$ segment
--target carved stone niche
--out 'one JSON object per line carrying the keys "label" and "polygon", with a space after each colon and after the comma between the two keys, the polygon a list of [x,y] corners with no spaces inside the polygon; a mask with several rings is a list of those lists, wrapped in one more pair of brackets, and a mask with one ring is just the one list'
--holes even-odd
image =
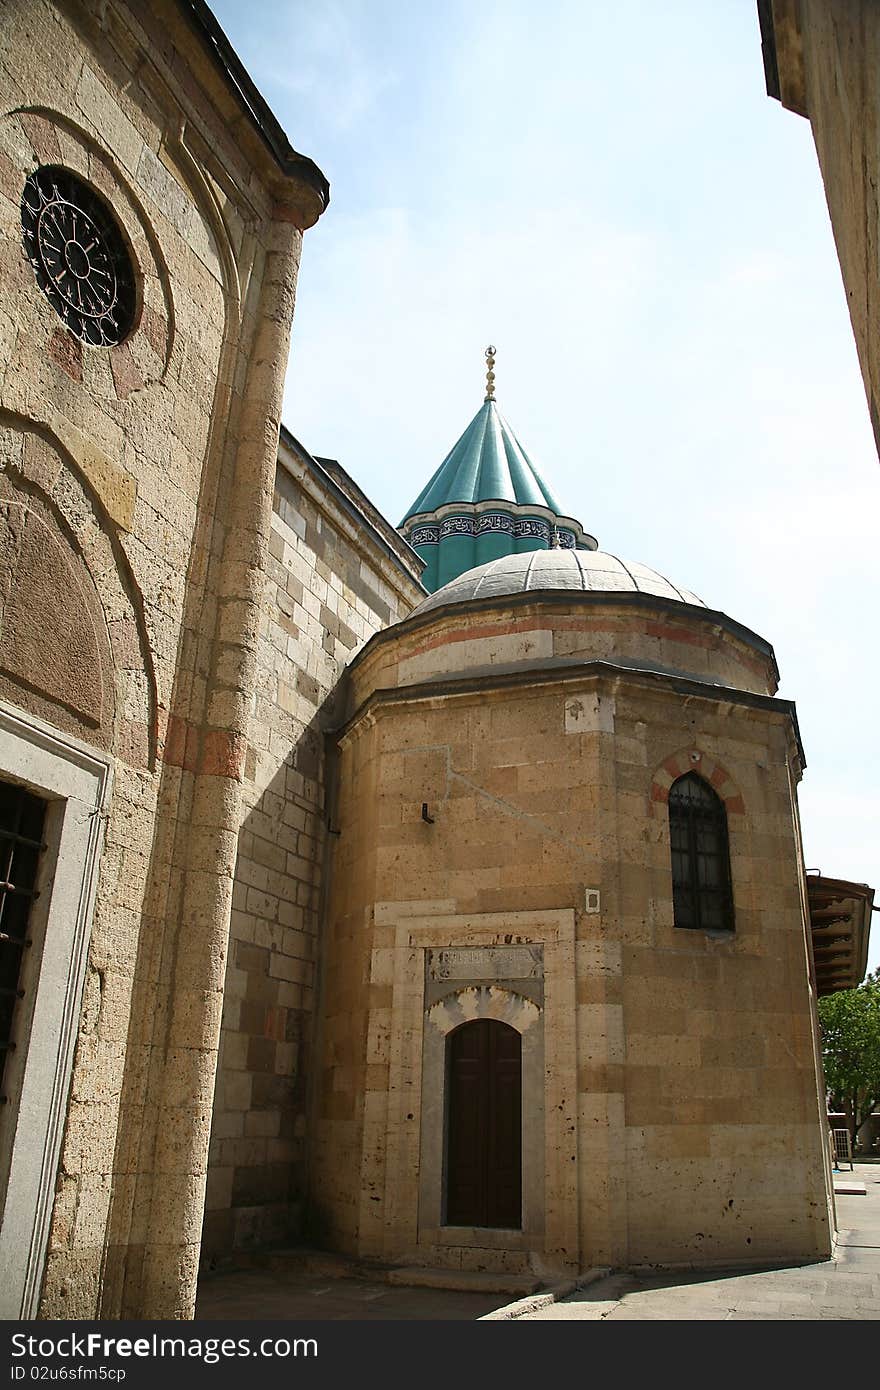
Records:
{"label": "carved stone niche", "polygon": [[15,497],[13,488],[0,490],[0,693],[3,697],[106,748],[110,747],[114,712],[114,694],[109,643],[99,601],[85,565],[35,498]]}
{"label": "carved stone niche", "polygon": [[13,429],[0,429],[0,656],[0,697],[103,749],[114,750],[117,680],[105,606],[85,558],[77,530],[110,548],[93,509],[58,451],[37,435]]}
{"label": "carved stone niche", "polygon": [[155,680],[149,643],[142,616],[142,601],[127,558],[102,497],[59,441],[47,429],[0,411],[0,698],[142,769],[153,765],[155,758],[156,703]]}

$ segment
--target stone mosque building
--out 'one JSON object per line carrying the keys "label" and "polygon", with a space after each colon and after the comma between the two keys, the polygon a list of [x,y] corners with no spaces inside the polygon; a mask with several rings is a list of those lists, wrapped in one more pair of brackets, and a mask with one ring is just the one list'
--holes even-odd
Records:
{"label": "stone mosque building", "polygon": [[[191,1317],[199,1268],[305,1240],[378,1264],[552,1277],[603,1264],[752,1262],[825,1258],[834,1230],[813,1004],[815,980],[796,793],[805,763],[793,704],[778,698],[775,653],[764,638],[643,565],[608,554],[559,505],[496,406],[493,353],[480,411],[395,529],[336,462],[311,455],[279,422],[302,237],[327,207],[329,187],[317,166],[293,150],[202,0],[6,0],[0,18],[0,909],[2,1049],[0,1291],[4,1317]],[[856,893],[838,983],[856,980],[871,902]]]}

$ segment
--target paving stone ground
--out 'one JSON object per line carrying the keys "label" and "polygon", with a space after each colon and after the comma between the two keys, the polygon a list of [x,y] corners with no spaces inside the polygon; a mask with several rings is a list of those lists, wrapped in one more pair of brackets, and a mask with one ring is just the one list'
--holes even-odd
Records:
{"label": "paving stone ground", "polygon": [[376,1320],[475,1320],[507,1303],[511,1295],[404,1287],[360,1279],[318,1275],[295,1271],[250,1270],[206,1277],[200,1284],[196,1312],[196,1320],[240,1319],[327,1320],[371,1321]]}
{"label": "paving stone ground", "polygon": [[[751,1271],[673,1272],[642,1277],[615,1273],[519,1320],[880,1320],[880,1163],[855,1165],[854,1177],[866,1185],[866,1196],[837,1196],[839,1242],[834,1259],[818,1264]],[[293,1268],[284,1270],[256,1269],[206,1277],[200,1284],[197,1319],[370,1320],[473,1320],[504,1307],[510,1295],[404,1287]]]}
{"label": "paving stone ground", "polygon": [[880,1320],[880,1164],[856,1164],[854,1177],[865,1184],[866,1196],[837,1196],[839,1242],[834,1259],[823,1263],[748,1272],[671,1273],[642,1277],[616,1273],[528,1316],[528,1320]]}

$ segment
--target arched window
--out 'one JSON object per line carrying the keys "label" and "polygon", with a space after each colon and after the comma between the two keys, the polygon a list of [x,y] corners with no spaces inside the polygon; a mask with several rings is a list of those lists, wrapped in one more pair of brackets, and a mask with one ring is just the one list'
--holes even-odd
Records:
{"label": "arched window", "polygon": [[677,780],[670,790],[668,802],[672,859],[674,922],[675,927],[708,930],[734,930],[734,924],[726,811],[723,803],[711,787],[695,773],[688,773]]}

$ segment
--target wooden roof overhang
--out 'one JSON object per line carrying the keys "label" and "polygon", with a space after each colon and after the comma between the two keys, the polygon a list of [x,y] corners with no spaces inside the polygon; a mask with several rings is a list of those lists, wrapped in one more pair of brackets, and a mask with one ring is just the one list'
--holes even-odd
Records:
{"label": "wooden roof overhang", "polygon": [[874,908],[874,890],[867,885],[829,878],[819,874],[811,874],[806,877],[818,997],[822,997],[839,990],[854,988],[861,982],[865,975],[872,912]]}

